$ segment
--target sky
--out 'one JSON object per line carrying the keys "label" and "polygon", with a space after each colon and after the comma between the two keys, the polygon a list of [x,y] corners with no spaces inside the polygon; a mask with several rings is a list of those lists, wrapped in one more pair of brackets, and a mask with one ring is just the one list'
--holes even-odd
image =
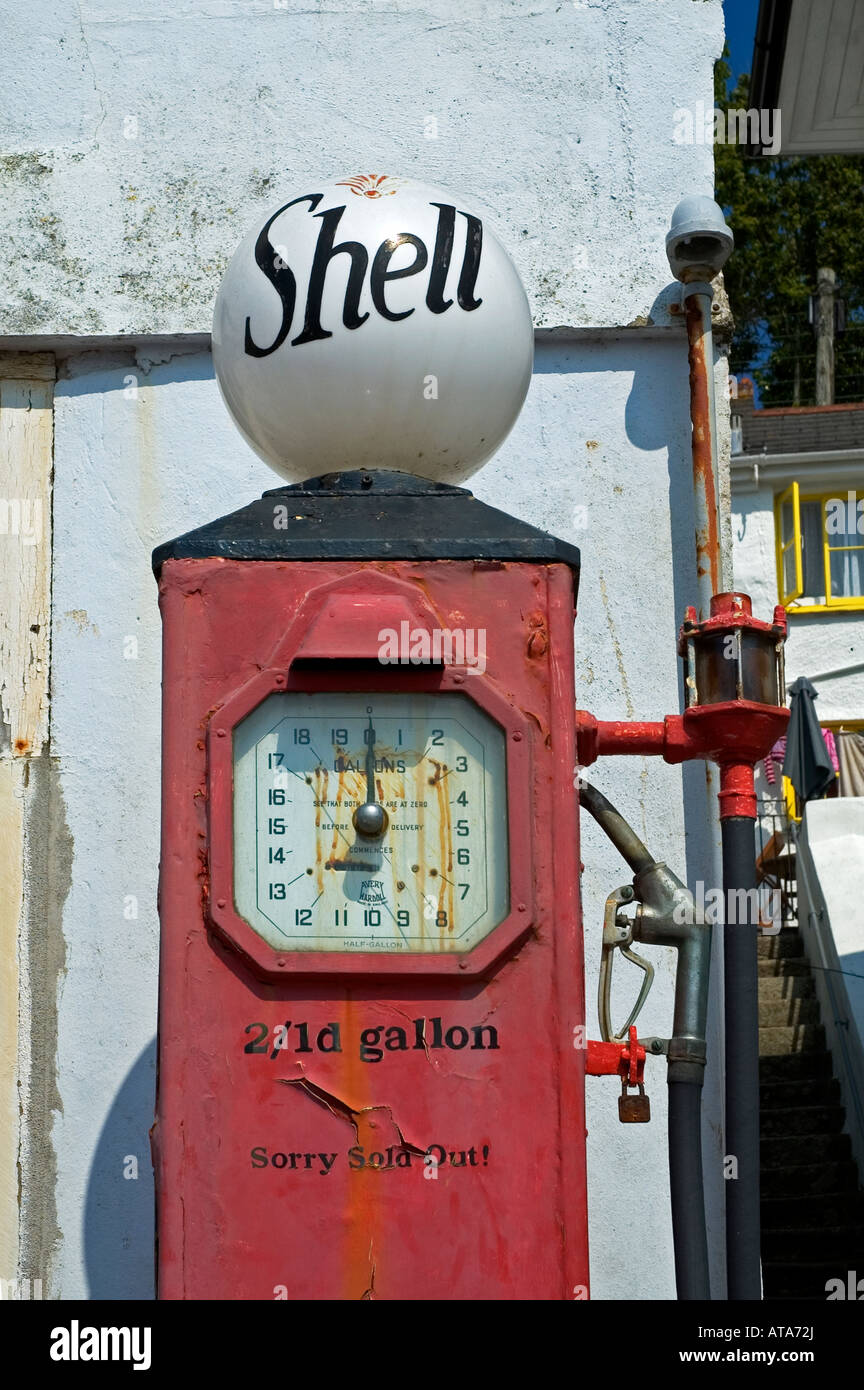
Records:
{"label": "sky", "polygon": [[749,72],[751,68],[754,38],[759,5],[759,0],[723,0],[723,7],[727,40],[729,44],[733,81],[744,72]]}
{"label": "sky", "polygon": [[[759,0],[723,0],[723,6],[727,41],[730,49],[730,63],[732,71],[732,86],[742,73],[751,71],[753,46],[759,4]],[[761,403],[758,386],[755,390],[755,404],[757,408]]]}

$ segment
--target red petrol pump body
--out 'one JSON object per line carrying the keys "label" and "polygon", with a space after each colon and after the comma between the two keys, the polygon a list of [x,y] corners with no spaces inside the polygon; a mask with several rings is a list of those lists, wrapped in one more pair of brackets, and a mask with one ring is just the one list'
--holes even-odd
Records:
{"label": "red petrol pump body", "polygon": [[575,761],[573,627],[578,551],[475,500],[467,491],[396,473],[353,473],[286,488],[156,551],[164,629],[163,805],[159,1083],[154,1145],[158,1199],[158,1289],[162,1299],[573,1299],[588,1291],[584,1126],[585,1020]]}

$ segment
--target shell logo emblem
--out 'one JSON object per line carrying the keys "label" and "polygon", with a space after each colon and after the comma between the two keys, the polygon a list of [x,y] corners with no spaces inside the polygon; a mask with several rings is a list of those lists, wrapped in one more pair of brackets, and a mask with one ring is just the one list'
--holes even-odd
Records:
{"label": "shell logo emblem", "polygon": [[339,186],[348,186],[354,195],[374,199],[395,194],[399,185],[403,181],[385,175],[363,174],[339,181]]}

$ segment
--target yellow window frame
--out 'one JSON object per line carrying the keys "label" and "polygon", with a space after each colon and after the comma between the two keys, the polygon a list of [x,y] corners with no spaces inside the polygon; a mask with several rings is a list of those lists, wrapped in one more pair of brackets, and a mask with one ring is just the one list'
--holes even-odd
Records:
{"label": "yellow window frame", "polygon": [[[837,500],[837,489],[827,493],[802,495],[798,483],[794,482],[775,498],[775,542],[779,601],[792,613],[811,614],[844,611],[864,611],[864,595],[836,598],[831,596],[830,555],[845,550],[864,549],[864,536],[861,546],[830,546],[827,528],[827,503]],[[817,604],[802,604],[798,602],[803,592],[803,555],[801,537],[800,508],[804,502],[816,502],[820,504],[822,527],[823,566],[825,599]],[[795,583],[793,589],[784,594],[785,572],[785,555],[794,544],[795,550]],[[793,534],[784,538],[782,519],[782,506],[791,501],[793,511]],[[864,498],[864,493],[855,489],[854,493],[856,504]]]}
{"label": "yellow window frame", "polygon": [[[775,498],[775,532],[778,592],[780,601],[785,607],[800,597],[803,592],[803,567],[800,516],[800,503],[799,484],[794,482]],[[786,554],[794,546],[795,576],[793,589],[785,590]],[[791,535],[784,539],[783,520],[783,507],[791,502],[793,523]]]}

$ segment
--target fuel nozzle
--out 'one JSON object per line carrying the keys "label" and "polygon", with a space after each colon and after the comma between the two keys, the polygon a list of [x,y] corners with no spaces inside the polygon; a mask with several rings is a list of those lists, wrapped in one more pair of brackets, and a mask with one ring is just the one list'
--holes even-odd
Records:
{"label": "fuel nozzle", "polygon": [[[581,780],[579,798],[634,871],[633,882],[618,889],[607,898],[599,995],[601,1030],[606,1041],[593,1046],[623,1050],[622,1035],[613,1033],[610,1014],[611,972],[615,949],[646,972],[638,998],[624,1029],[630,1033],[628,1078],[633,1083],[632,1067],[638,1063],[639,1053],[666,1053],[669,1100],[669,1157],[676,1277],[680,1298],[705,1299],[710,1297],[707,1238],[704,1208],[701,1142],[701,1095],[706,1059],[706,1035],[711,929],[687,888],[665,864],[656,861],[626,821],[598,790]],[[670,1039],[643,1038],[637,1048],[635,1020],[647,996],[654,973],[650,965],[630,949],[633,941],[674,947],[678,951],[672,1035]],[[619,1101],[619,1116],[624,1122],[649,1118],[643,1085],[633,1097],[624,1083]],[[621,909],[631,901],[639,904],[633,919]],[[606,1070],[598,1057],[596,1071]]]}

